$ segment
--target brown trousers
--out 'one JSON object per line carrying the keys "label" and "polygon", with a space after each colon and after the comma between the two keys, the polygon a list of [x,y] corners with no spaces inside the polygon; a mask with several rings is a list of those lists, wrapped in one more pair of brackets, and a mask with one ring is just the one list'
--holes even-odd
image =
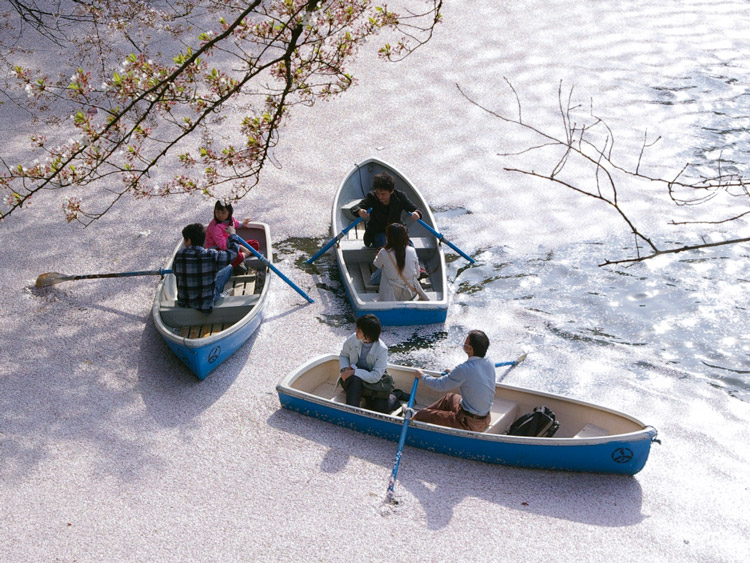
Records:
{"label": "brown trousers", "polygon": [[460,429],[481,432],[485,430],[489,427],[490,419],[489,415],[482,419],[478,419],[467,416],[461,408],[461,395],[457,393],[448,393],[442,398],[425,408],[419,411],[414,415],[413,420],[435,424]]}

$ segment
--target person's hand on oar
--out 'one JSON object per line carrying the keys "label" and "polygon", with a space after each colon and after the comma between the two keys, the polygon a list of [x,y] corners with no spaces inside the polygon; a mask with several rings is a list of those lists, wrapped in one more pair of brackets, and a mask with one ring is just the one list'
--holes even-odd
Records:
{"label": "person's hand on oar", "polygon": [[[373,208],[366,210],[360,209],[359,211],[360,217],[356,219],[335,236],[314,255],[309,259],[304,262],[307,264],[311,264],[331,247],[342,239],[347,233],[364,219],[368,217]],[[365,215],[361,215],[364,211]]]}
{"label": "person's hand on oar", "polygon": [[287,284],[310,303],[314,303],[314,300],[308,295],[285,275],[272,263],[264,256],[248,244],[246,241],[239,237],[236,237],[239,239],[239,243],[250,251],[252,255],[253,255],[278,276]]}

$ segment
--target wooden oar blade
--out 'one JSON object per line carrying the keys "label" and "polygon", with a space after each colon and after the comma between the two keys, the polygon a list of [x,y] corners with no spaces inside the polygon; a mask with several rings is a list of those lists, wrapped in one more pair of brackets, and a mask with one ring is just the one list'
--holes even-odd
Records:
{"label": "wooden oar blade", "polygon": [[49,273],[44,273],[39,276],[36,281],[36,287],[40,288],[43,287],[47,287],[61,282],[69,279],[69,277],[59,273],[55,272],[47,272]]}
{"label": "wooden oar blade", "polygon": [[527,353],[522,353],[515,361],[514,365],[518,365],[519,364],[525,360],[527,356]]}
{"label": "wooden oar blade", "polygon": [[97,274],[75,275],[65,275],[54,272],[45,273],[39,276],[36,282],[36,287],[45,287],[65,281],[88,279],[115,278],[137,276],[162,275],[174,273],[169,269],[161,269],[159,270],[139,271]]}

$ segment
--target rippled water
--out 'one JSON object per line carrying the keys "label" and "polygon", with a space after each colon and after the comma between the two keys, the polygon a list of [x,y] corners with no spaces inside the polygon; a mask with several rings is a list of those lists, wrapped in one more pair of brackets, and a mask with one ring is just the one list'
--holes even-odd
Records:
{"label": "rippled water", "polygon": [[[562,348],[573,355],[595,359],[602,349],[609,349],[628,358],[624,366],[631,377],[660,371],[665,377],[689,377],[701,379],[743,400],[750,400],[750,333],[746,329],[747,303],[746,286],[750,281],[747,247],[739,246],[669,257],[625,267],[598,267],[602,253],[623,243],[614,239],[591,243],[577,243],[519,258],[511,258],[501,246],[475,252],[476,264],[472,266],[448,251],[449,282],[454,304],[446,324],[422,327],[386,328],[393,360],[415,366],[414,352],[428,352],[439,344],[450,346],[478,310],[499,316],[511,312],[522,321],[526,330],[522,346],[539,351]],[[313,267],[302,264],[326,239],[289,239],[278,245],[281,253],[297,250],[296,265],[319,277],[318,289],[331,292],[336,312],[324,313],[319,321],[331,326],[349,326],[355,321],[331,254],[323,257]],[[436,219],[465,214],[465,210],[438,211]]]}
{"label": "rippled water", "polygon": [[[588,3],[559,0],[548,2],[454,2],[446,4],[445,24],[425,48],[396,67],[381,65],[365,55],[353,71],[360,81],[356,88],[331,104],[314,106],[306,121],[291,121],[278,157],[286,168],[278,173],[279,185],[291,187],[288,197],[276,190],[262,216],[276,229],[283,224],[288,235],[300,233],[299,213],[305,213],[303,234],[314,238],[288,238],[277,245],[277,252],[292,259],[297,269],[311,275],[328,300],[317,321],[333,328],[351,327],[353,317],[330,254],[308,267],[302,263],[329,238],[330,204],[336,187],[354,163],[376,155],[406,174],[430,202],[445,236],[478,260],[472,267],[449,251],[447,255],[452,302],[446,325],[387,330],[394,360],[409,363],[460,360],[456,343],[467,328],[486,328],[494,337],[496,354],[520,348],[535,350],[534,370],[554,374],[559,362],[579,363],[605,356],[623,368],[621,377],[657,378],[656,385],[681,377],[717,386],[744,400],[750,400],[750,333],[747,329],[748,244],[670,256],[626,267],[598,267],[604,259],[633,256],[633,240],[624,224],[605,207],[560,187],[503,171],[506,165],[542,169],[546,162],[530,155],[526,160],[500,157],[528,147],[529,137],[483,113],[458,94],[455,84],[484,106],[512,116],[517,103],[505,80],[511,81],[523,106],[525,120],[559,133],[558,89],[573,89],[573,100],[605,119],[616,136],[615,155],[624,164],[633,165],[644,136],[659,140],[644,156],[645,171],[670,177],[689,163],[688,173],[713,175],[720,157],[724,173],[744,172],[750,151],[750,68],[746,62],[750,47],[750,7],[746,2],[670,1],[619,1]],[[668,224],[670,208],[662,188],[625,182],[618,186],[627,211],[661,247],[700,243],[700,237]],[[749,235],[747,222],[702,229],[712,240]],[[722,214],[747,205],[748,198],[724,198]],[[304,209],[292,205],[297,198],[307,201]]]}

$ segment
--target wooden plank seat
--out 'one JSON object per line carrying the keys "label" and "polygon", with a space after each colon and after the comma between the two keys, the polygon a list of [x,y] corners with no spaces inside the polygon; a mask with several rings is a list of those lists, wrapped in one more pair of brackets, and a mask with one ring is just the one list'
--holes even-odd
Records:
{"label": "wooden plank seat", "polygon": [[360,274],[362,278],[364,288],[366,292],[371,293],[378,293],[379,289],[379,285],[371,283],[371,278],[376,269],[371,263],[364,262],[360,262],[358,265]]}
{"label": "wooden plank seat", "polygon": [[[357,296],[364,302],[373,302],[378,301],[378,295],[377,291],[373,293],[361,293]],[[430,299],[430,301],[437,301],[441,299],[441,297],[438,292],[434,292],[426,291],[426,293]]]}
{"label": "wooden plank seat", "polygon": [[374,258],[377,253],[377,249],[365,246],[361,239],[349,239],[345,238],[340,240],[338,244],[345,256],[345,261],[347,256],[371,256],[374,261]]}
{"label": "wooden plank seat", "polygon": [[357,199],[358,200],[352,200],[344,203],[341,207],[341,209],[345,217],[346,217],[351,221],[355,220],[359,216],[355,216],[353,212],[352,214],[352,209],[358,205],[361,200]]}
{"label": "wooden plank seat", "polygon": [[259,299],[260,295],[253,294],[249,295],[229,296],[224,298],[215,304],[211,313],[207,314],[191,308],[178,306],[175,301],[163,302],[160,306],[160,313],[165,324],[172,327],[177,328],[197,326],[202,327],[215,324],[230,325],[236,322],[246,315]]}
{"label": "wooden plank seat", "polygon": [[[176,297],[169,298],[163,297],[160,306],[160,313],[165,324],[171,327],[179,329],[180,337],[197,338],[208,336],[226,329],[245,316],[261,297],[256,292],[256,275],[245,275],[230,278],[223,290],[233,293],[217,301],[209,315],[191,308],[177,306]],[[176,296],[176,287],[173,294]]]}
{"label": "wooden plank seat", "polygon": [[484,432],[495,434],[502,434],[506,432],[509,427],[518,415],[518,406],[516,402],[498,398],[495,398],[490,411],[491,418],[489,428]]}

